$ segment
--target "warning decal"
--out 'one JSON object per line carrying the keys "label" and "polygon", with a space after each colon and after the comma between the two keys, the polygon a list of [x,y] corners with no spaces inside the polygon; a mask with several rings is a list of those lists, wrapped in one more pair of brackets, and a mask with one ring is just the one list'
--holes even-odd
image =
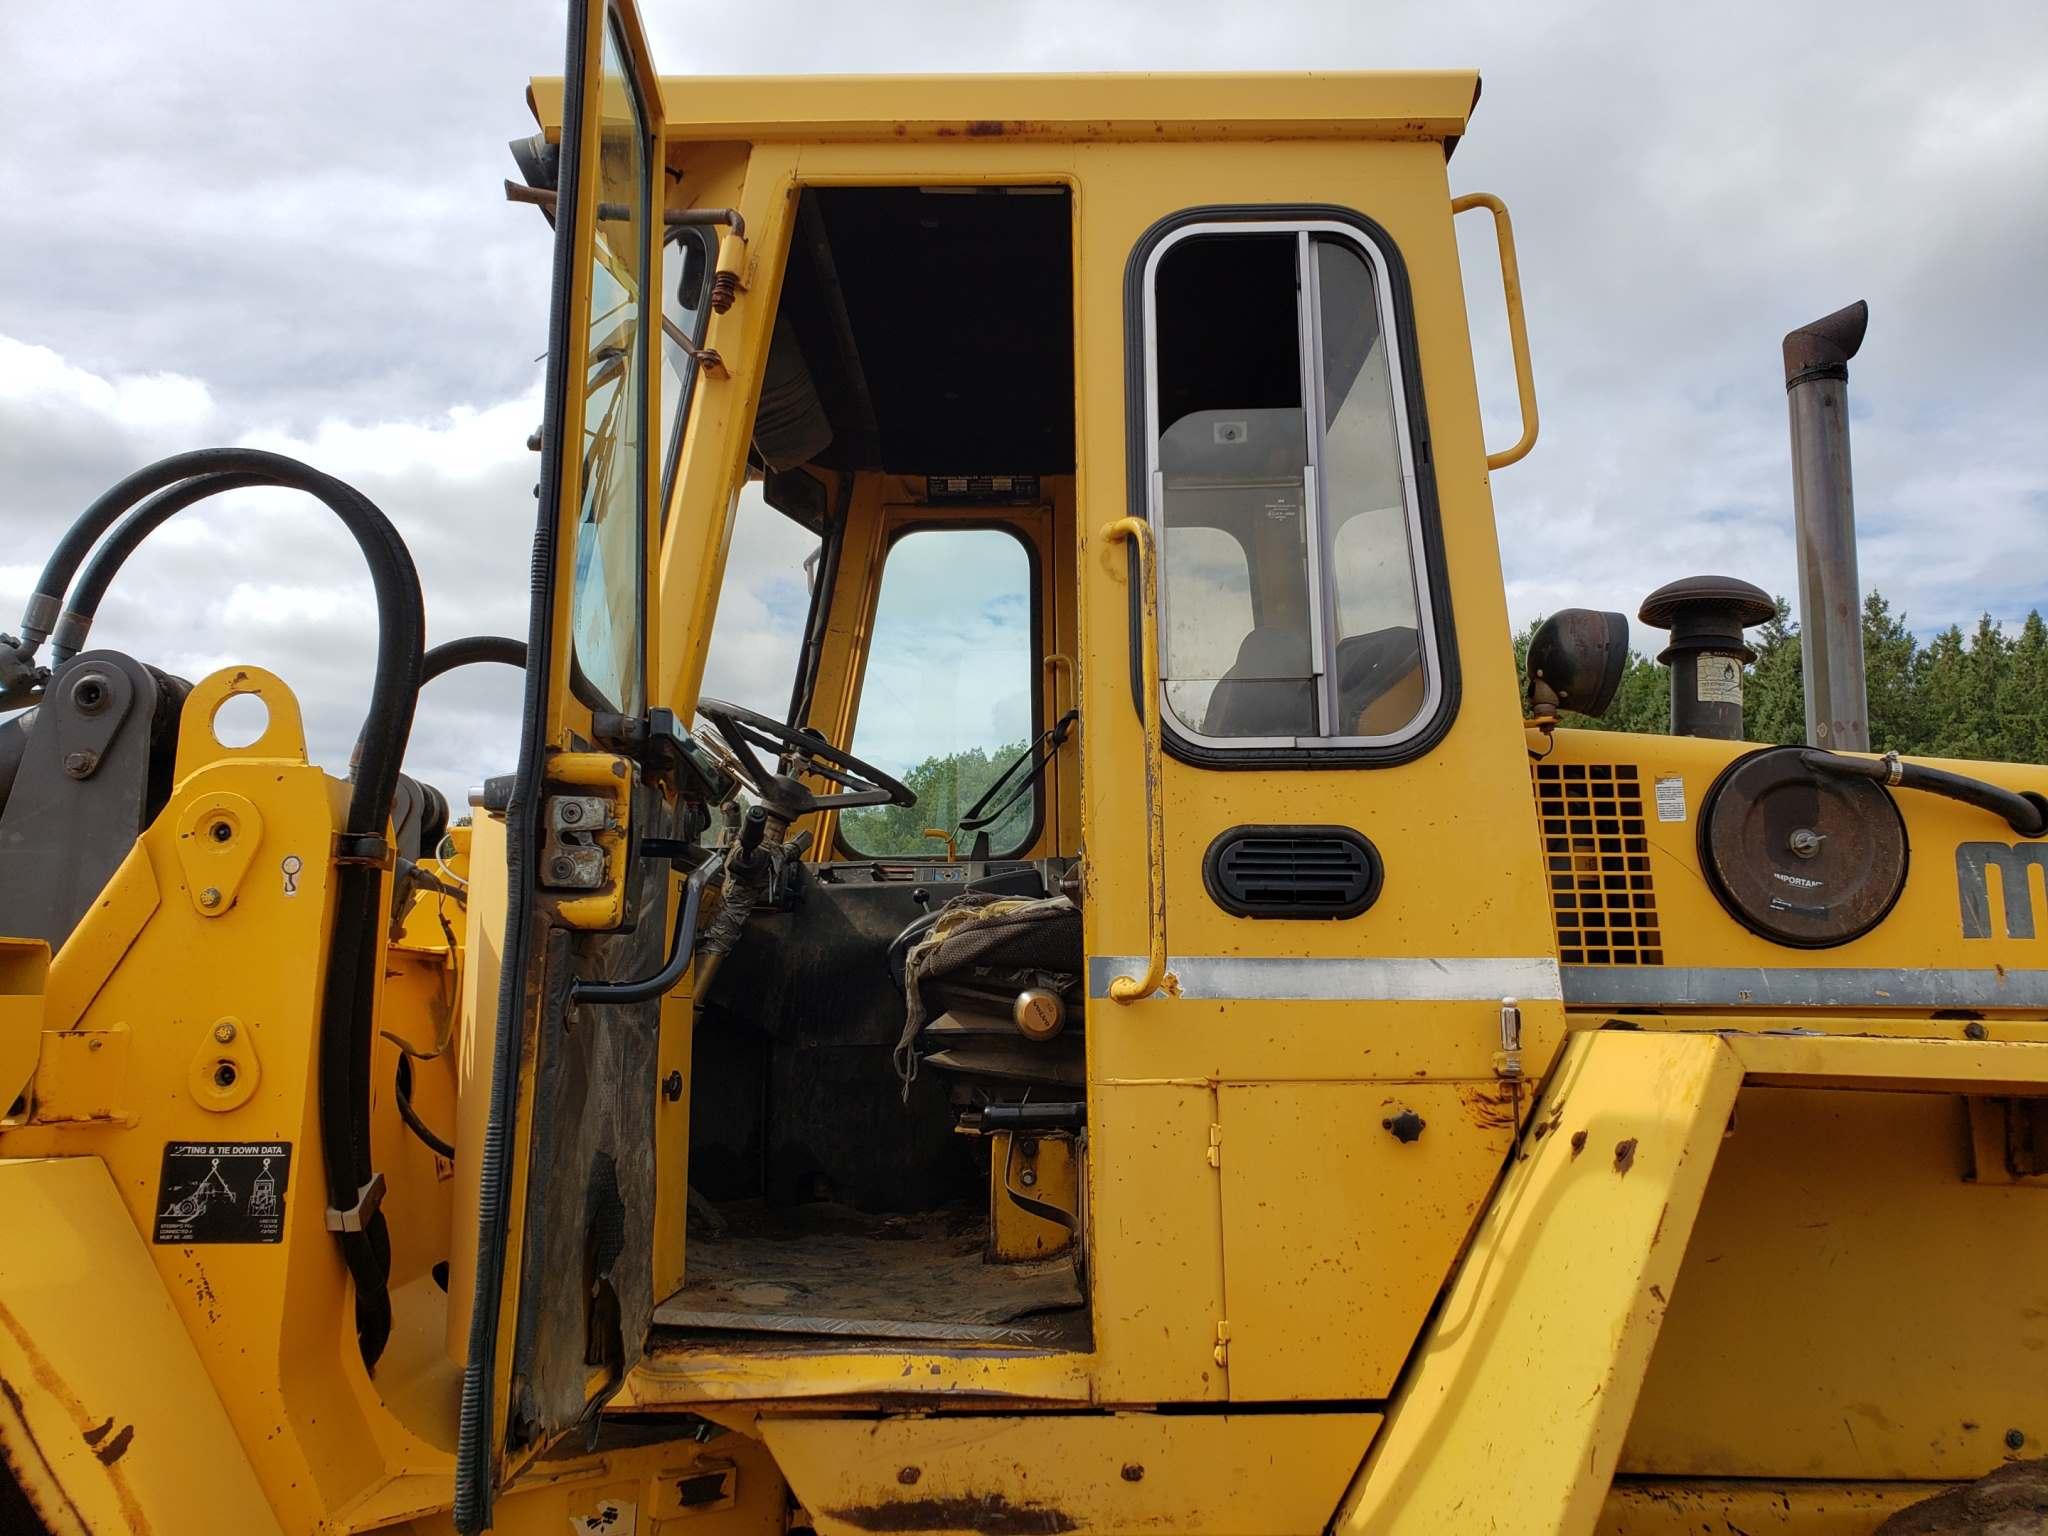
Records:
{"label": "warning decal", "polygon": [[280,1243],[291,1146],[281,1142],[170,1142],[165,1144],[153,1238],[157,1244]]}

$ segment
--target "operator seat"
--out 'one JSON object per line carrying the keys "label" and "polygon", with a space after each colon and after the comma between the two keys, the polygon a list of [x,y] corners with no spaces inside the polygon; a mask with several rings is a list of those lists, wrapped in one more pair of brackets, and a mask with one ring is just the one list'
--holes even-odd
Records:
{"label": "operator seat", "polygon": [[1311,668],[1306,637],[1298,631],[1262,625],[1249,631],[1241,642],[1233,666],[1214,686],[1202,726],[1203,734],[1214,737],[1302,736],[1315,734]]}
{"label": "operator seat", "polygon": [[[905,1088],[926,1066],[946,1074],[961,1100],[992,1101],[1067,1096],[1084,1083],[1081,910],[1064,895],[1047,896],[1034,870],[1035,893],[974,887],[908,926],[890,947],[891,969],[905,994],[906,1020],[894,1057]],[[1016,884],[1013,873],[976,884]],[[1033,1007],[1020,1010],[1019,996],[1029,993]]]}

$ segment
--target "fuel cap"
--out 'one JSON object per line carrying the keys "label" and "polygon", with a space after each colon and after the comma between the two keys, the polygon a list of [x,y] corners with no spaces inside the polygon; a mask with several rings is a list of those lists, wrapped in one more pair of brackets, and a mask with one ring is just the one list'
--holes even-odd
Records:
{"label": "fuel cap", "polygon": [[1799,747],[1779,747],[1752,753],[1731,764],[1710,788],[1699,817],[1702,866],[1718,899],[1739,922],[1772,941],[1792,947],[1819,948],[1844,944],[1870,931],[1888,914],[1903,888],[1909,858],[1904,821],[1886,788],[1870,780],[1817,774],[1803,764]]}

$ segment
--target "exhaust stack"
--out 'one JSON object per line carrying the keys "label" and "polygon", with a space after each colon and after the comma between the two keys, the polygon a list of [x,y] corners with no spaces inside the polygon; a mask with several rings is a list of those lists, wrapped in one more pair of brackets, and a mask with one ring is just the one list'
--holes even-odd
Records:
{"label": "exhaust stack", "polygon": [[1847,395],[1847,362],[1858,353],[1867,327],[1868,305],[1860,301],[1785,335],[1783,347],[1791,438],[1807,744],[1831,750],[1868,751],[1870,746],[1854,519]]}

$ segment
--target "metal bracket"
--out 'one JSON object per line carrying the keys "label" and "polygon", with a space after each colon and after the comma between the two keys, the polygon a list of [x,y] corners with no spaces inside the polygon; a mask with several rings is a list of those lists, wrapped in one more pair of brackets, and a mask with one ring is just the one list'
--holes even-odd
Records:
{"label": "metal bracket", "polygon": [[716,805],[728,799],[736,786],[730,773],[685,726],[675,711],[659,706],[640,718],[611,713],[594,714],[591,733],[603,746],[633,760],[652,781],[665,782],[680,796]]}
{"label": "metal bracket", "polygon": [[383,1173],[377,1173],[358,1190],[356,1203],[346,1211],[329,1207],[325,1213],[325,1229],[334,1232],[362,1232],[376,1216],[386,1191],[386,1181]]}
{"label": "metal bracket", "polygon": [[336,866],[358,866],[383,870],[392,868],[394,861],[392,848],[381,836],[373,834],[355,834],[343,832],[334,835],[332,861]]}

